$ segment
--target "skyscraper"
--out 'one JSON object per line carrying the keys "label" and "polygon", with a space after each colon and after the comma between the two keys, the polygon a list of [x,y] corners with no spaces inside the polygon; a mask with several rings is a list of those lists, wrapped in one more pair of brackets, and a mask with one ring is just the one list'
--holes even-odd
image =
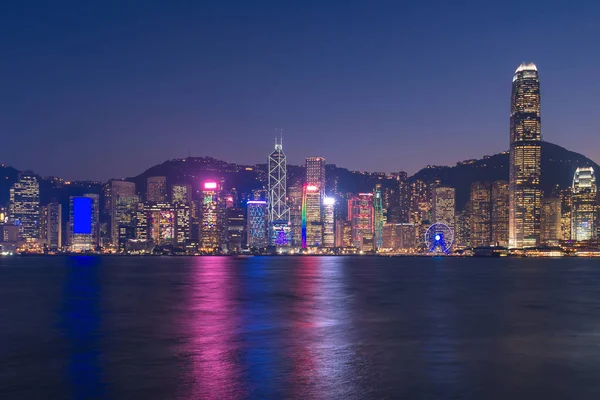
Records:
{"label": "skyscraper", "polygon": [[541,222],[541,243],[549,245],[558,245],[561,238],[561,201],[560,197],[548,197],[543,199],[542,199]]}
{"label": "skyscraper", "polygon": [[374,216],[373,193],[359,193],[359,195],[348,200],[348,217],[351,221],[352,245],[361,250],[374,250]]}
{"label": "skyscraper", "polygon": [[171,186],[171,202],[174,204],[180,203],[181,204],[189,204],[192,199],[192,189],[191,185],[187,184],[175,184]]}
{"label": "skyscraper", "polygon": [[507,181],[501,181],[492,182],[491,193],[491,209],[492,241],[492,245],[496,245],[504,247],[508,247],[509,237],[509,185]]}
{"label": "skyscraper", "polygon": [[323,246],[328,247],[335,247],[335,218],[334,214],[335,210],[335,198],[329,197],[325,197],[323,200],[323,213],[322,217],[323,221]]}
{"label": "skyscraper", "polygon": [[583,167],[576,170],[573,181],[572,190],[572,240],[578,241],[594,239],[596,236],[596,216],[597,190],[595,174],[592,167]]}
{"label": "skyscraper", "polygon": [[22,173],[17,181],[10,190],[10,221],[19,227],[19,233],[20,237],[26,240],[38,239],[40,234],[40,190],[38,181],[35,175],[27,173]]}
{"label": "skyscraper", "polygon": [[[275,147],[268,160],[268,214],[270,241],[271,245],[280,245],[281,241],[279,237],[279,233],[286,230],[290,237],[290,212],[286,202],[287,190],[287,168],[286,157],[283,151],[282,142],[276,140]],[[289,238],[286,243],[289,246]]]}
{"label": "skyscraper", "polygon": [[95,250],[99,243],[99,196],[96,194],[86,194],[82,196],[71,196],[69,206],[69,243],[72,251],[78,252],[83,251],[91,251]]}
{"label": "skyscraper", "polygon": [[509,213],[509,246],[513,248],[520,248],[539,245],[540,239],[540,215],[542,193],[540,187],[541,163],[541,127],[540,104],[540,86],[537,68],[533,63],[522,63],[516,70],[513,77],[511,101],[510,126],[510,154],[509,177],[510,206]]}
{"label": "skyscraper", "polygon": [[146,201],[150,203],[161,203],[167,201],[167,190],[166,177],[162,176],[157,176],[153,177],[148,177],[147,182]]}
{"label": "skyscraper", "polygon": [[108,207],[111,225],[111,241],[115,246],[118,242],[118,236],[119,216],[117,211],[118,205],[118,199],[123,198],[130,198],[136,196],[136,190],[135,183],[121,180],[112,180],[110,182],[106,204]]}
{"label": "skyscraper", "polygon": [[377,184],[373,193],[374,219],[374,245],[376,249],[382,248],[383,234],[383,228],[385,221],[383,211],[383,200],[381,188],[381,184]]}
{"label": "skyscraper", "polygon": [[483,182],[474,182],[471,186],[471,191],[469,203],[470,219],[469,217],[470,229],[470,243],[473,247],[484,246],[489,246],[492,241],[492,233],[491,220],[492,216],[491,197],[491,184]]}
{"label": "skyscraper", "polygon": [[46,210],[46,235],[45,239],[48,250],[54,252],[60,250],[62,246],[62,207],[56,200],[47,205]]}
{"label": "skyscraper", "polygon": [[455,215],[455,189],[450,187],[443,187],[439,186],[434,188],[432,192],[433,222],[436,223],[443,223],[450,227],[453,232],[455,231],[454,223]]}
{"label": "skyscraper", "polygon": [[319,188],[314,185],[305,185],[303,189],[302,214],[302,248],[313,247],[320,247],[323,243],[323,228],[321,212],[321,193]]}
{"label": "skyscraper", "polygon": [[218,203],[219,191],[220,189],[218,183],[214,181],[208,181],[203,183],[201,213],[201,220],[200,243],[202,248],[208,251],[212,251],[220,245],[219,216]]}
{"label": "skyscraper", "polygon": [[326,183],[325,176],[325,165],[326,160],[322,157],[310,157],[306,159],[306,184],[316,186],[320,189],[321,196],[323,197],[325,194],[325,187]]}
{"label": "skyscraper", "polygon": [[244,214],[243,209],[235,207],[226,208],[225,216],[226,214],[226,245],[228,253],[236,252],[240,252],[242,248],[242,242],[244,230]]}
{"label": "skyscraper", "polygon": [[267,202],[262,200],[252,200],[247,202],[247,246],[251,248],[255,247],[260,248],[265,247],[269,244],[267,216]]}

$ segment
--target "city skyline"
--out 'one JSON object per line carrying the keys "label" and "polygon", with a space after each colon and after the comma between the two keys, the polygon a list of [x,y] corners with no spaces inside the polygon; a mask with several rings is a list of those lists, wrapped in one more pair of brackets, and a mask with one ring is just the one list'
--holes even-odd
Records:
{"label": "city skyline", "polygon": [[[519,3],[520,13],[515,14],[509,2],[483,7],[476,4],[446,5],[357,5],[341,8],[328,2],[295,6],[266,2],[252,7],[222,3],[209,7],[143,7],[76,6],[65,12],[10,4],[1,25],[12,40],[3,44],[7,61],[0,68],[7,81],[0,99],[0,125],[7,149],[28,149],[0,152],[0,160],[21,170],[32,170],[72,180],[81,179],[103,180],[133,175],[167,159],[208,155],[242,164],[261,164],[263,143],[272,142],[275,128],[283,129],[289,164],[300,165],[307,156],[318,155],[352,170],[413,173],[426,164],[451,165],[458,161],[509,150],[506,142],[509,83],[506,78],[522,61],[533,61],[540,68],[543,85],[544,139],[582,153],[595,160],[600,159],[600,140],[595,133],[600,125],[595,113],[595,94],[600,90],[598,81],[590,78],[600,63],[598,54],[587,51],[599,29],[593,17],[600,6],[588,3],[566,9],[543,3]],[[424,136],[445,146],[426,146],[419,142]],[[64,31],[76,30],[78,34],[66,40]],[[465,108],[475,112],[467,119],[463,118]]]}

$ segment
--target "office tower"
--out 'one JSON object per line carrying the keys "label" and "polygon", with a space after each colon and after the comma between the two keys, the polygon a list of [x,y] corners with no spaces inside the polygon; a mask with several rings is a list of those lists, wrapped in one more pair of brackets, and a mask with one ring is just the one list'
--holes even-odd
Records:
{"label": "office tower", "polygon": [[387,220],[390,222],[399,223],[406,223],[409,221],[410,207],[410,185],[408,181],[408,177],[406,172],[402,171],[391,175],[396,179],[397,185],[394,190],[390,195]]}
{"label": "office tower", "polygon": [[267,202],[263,200],[252,200],[247,202],[247,246],[251,248],[262,248],[268,246],[269,242],[267,217],[268,213],[267,208]]}
{"label": "office tower", "polygon": [[163,203],[167,201],[167,190],[166,177],[162,176],[158,176],[154,177],[148,177],[147,180],[146,201],[150,203]]}
{"label": "office tower", "polygon": [[566,241],[571,240],[571,225],[572,203],[572,188],[570,187],[559,191],[559,196],[561,200],[561,239]]}
{"label": "office tower", "polygon": [[136,216],[135,220],[136,232],[135,236],[137,240],[141,242],[143,241],[147,241],[150,239],[149,232],[149,226],[148,222],[149,214],[147,209],[146,211],[145,203],[139,202],[136,207]]}
{"label": "office tower", "polygon": [[492,208],[491,223],[492,236],[491,239],[493,245],[507,247],[509,240],[509,185],[507,181],[496,181],[492,183],[491,192],[491,203]]}
{"label": "office tower", "polygon": [[541,243],[548,245],[558,245],[561,238],[561,201],[560,197],[550,197],[542,199],[541,222]]}
{"label": "office tower", "polygon": [[[270,244],[280,246],[285,246],[291,244],[289,239],[291,229],[290,224],[290,212],[286,200],[287,193],[286,189],[287,181],[287,168],[286,157],[283,151],[282,140],[278,143],[276,139],[274,151],[270,155],[268,161],[268,215],[270,239]],[[289,236],[287,238],[281,238],[281,232]]]}
{"label": "office tower", "polygon": [[384,218],[383,209],[383,201],[381,189],[381,184],[376,184],[376,186],[373,195],[374,217],[374,243],[375,249],[381,248],[382,244],[383,227],[385,222]]}
{"label": "office tower", "polygon": [[350,247],[351,243],[350,236],[348,241],[345,243],[344,237],[345,227],[348,226],[351,232],[351,228],[350,223],[351,222],[344,220],[339,219],[335,221],[335,247],[341,248],[346,247]]}
{"label": "office tower", "polygon": [[99,196],[95,194],[86,194],[82,196],[71,196],[69,204],[69,224],[68,228],[69,234],[69,243],[71,250],[75,252],[94,251],[99,244]]}
{"label": "office tower", "polygon": [[455,211],[455,189],[450,187],[445,187],[439,186],[432,189],[432,206],[433,208],[432,212],[433,218],[432,222],[437,223],[445,223],[453,232],[455,229],[454,225]]}
{"label": "office tower", "polygon": [[158,246],[169,246],[175,244],[175,233],[176,219],[175,212],[172,205],[168,203],[153,203],[144,205],[144,210],[146,214],[147,224],[148,240],[150,240]]}
{"label": "office tower", "polygon": [[320,247],[323,243],[323,226],[321,216],[321,195],[320,188],[314,185],[304,185],[303,191],[302,212],[302,248],[313,247]]}
{"label": "office tower", "polygon": [[410,198],[409,217],[409,221],[417,225],[425,221],[429,222],[431,219],[430,213],[431,209],[431,196],[428,184],[420,180],[416,180],[410,184]]}
{"label": "office tower", "polygon": [[374,245],[373,241],[374,237],[374,216],[373,193],[359,193],[359,195],[348,200],[348,215],[351,223],[352,237],[352,242],[353,246],[361,250],[367,251],[374,250]]}
{"label": "office tower", "polygon": [[40,191],[37,177],[32,174],[24,173],[20,175],[18,182],[14,183],[10,190],[10,221],[19,227],[19,234],[22,239],[29,240],[38,239],[40,234]]}
{"label": "office tower", "polygon": [[325,172],[325,158],[321,157],[310,157],[306,159],[306,184],[310,186],[315,186],[319,188],[322,198],[325,194],[325,187],[326,183]]}
{"label": "office tower", "polygon": [[572,240],[577,241],[596,239],[596,218],[597,196],[597,190],[595,174],[592,167],[582,167],[577,169],[574,175],[572,189]]}
{"label": "office tower", "polygon": [[454,243],[453,248],[458,249],[462,249],[466,248],[471,247],[470,238],[470,206],[468,203],[465,210],[460,211],[456,212],[455,216],[455,220]]}
{"label": "office tower", "polygon": [[175,184],[171,186],[171,202],[174,204],[189,204],[192,200],[192,189],[191,185],[187,184]]}
{"label": "office tower", "polygon": [[302,210],[303,188],[302,183],[298,183],[289,187],[288,194],[288,201],[290,213],[291,234],[292,246],[297,247],[302,247]]}
{"label": "office tower", "polygon": [[116,237],[112,244],[117,244],[122,251],[126,244],[126,240],[123,239],[128,239],[130,235],[124,235],[124,232],[130,232],[132,228],[135,232],[136,217],[137,211],[137,206],[140,201],[139,197],[136,195],[115,195],[113,198],[113,206],[112,223],[116,230]]}
{"label": "office tower", "polygon": [[183,247],[191,241],[191,208],[189,203],[181,202],[177,202],[172,205],[175,216],[175,244],[180,247]]}
{"label": "office tower", "polygon": [[540,105],[540,86],[537,68],[533,63],[523,63],[517,68],[513,77],[510,116],[510,144],[509,187],[510,196],[509,221],[509,247],[518,248],[537,246],[540,240],[540,214],[542,193],[540,187],[541,163],[541,128]]}
{"label": "office tower", "polygon": [[220,240],[220,227],[218,202],[220,189],[219,184],[215,181],[208,181],[203,183],[203,188],[201,193],[202,197],[201,215],[200,246],[206,251],[213,251],[221,245]]}
{"label": "office tower", "polygon": [[192,200],[190,203],[190,245],[194,244],[198,245],[199,241],[201,225],[201,206],[199,200]]}
{"label": "office tower", "polygon": [[62,206],[55,200],[45,207],[46,211],[45,215],[46,219],[45,226],[46,226],[45,233],[46,233],[45,240],[48,250],[54,252],[59,251],[62,247]]}
{"label": "office tower", "polygon": [[414,224],[410,223],[386,223],[383,228],[382,248],[393,251],[408,250],[412,250],[416,248],[416,237]]}
{"label": "office tower", "polygon": [[471,246],[475,247],[484,246],[488,246],[492,243],[491,214],[492,209],[491,204],[491,184],[483,182],[475,182],[471,185],[470,200],[470,238]]}
{"label": "office tower", "polygon": [[110,228],[111,236],[110,234],[111,241],[114,245],[118,245],[118,227],[120,222],[119,220],[120,216],[118,215],[117,208],[118,198],[132,198],[136,196],[136,190],[135,183],[121,180],[112,180],[106,193],[105,201],[109,211],[110,219]]}
{"label": "office tower", "polygon": [[335,199],[332,197],[325,197],[323,200],[323,246],[331,248],[335,246]]}
{"label": "office tower", "polygon": [[243,209],[235,207],[226,208],[226,245],[228,253],[236,252],[240,252],[242,248],[243,237],[244,233],[244,213]]}

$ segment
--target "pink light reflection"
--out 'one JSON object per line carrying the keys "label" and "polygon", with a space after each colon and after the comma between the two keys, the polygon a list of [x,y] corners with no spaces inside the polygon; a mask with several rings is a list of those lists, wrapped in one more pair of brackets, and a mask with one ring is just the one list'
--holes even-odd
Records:
{"label": "pink light reflection", "polygon": [[231,299],[235,298],[233,277],[230,272],[231,260],[225,257],[202,257],[197,259],[197,263],[193,272],[189,321],[191,338],[189,351],[193,362],[192,391],[189,398],[216,399],[234,399],[243,398],[244,394],[240,384],[243,380],[239,365],[235,356],[240,351],[237,347],[236,332],[238,317],[238,305]]}

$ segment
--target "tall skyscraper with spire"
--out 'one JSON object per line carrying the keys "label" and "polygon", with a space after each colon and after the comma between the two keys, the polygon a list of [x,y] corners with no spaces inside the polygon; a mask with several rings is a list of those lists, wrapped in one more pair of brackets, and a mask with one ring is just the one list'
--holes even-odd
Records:
{"label": "tall skyscraper with spire", "polygon": [[509,205],[509,248],[521,248],[540,245],[540,224],[542,192],[540,188],[541,164],[541,127],[540,104],[540,85],[537,67],[532,63],[522,63],[516,70],[513,77],[511,103],[510,126]]}
{"label": "tall skyscraper with spire", "polygon": [[283,152],[282,139],[275,140],[275,148],[269,156],[268,163],[268,206],[269,228],[270,244],[278,246],[287,246],[291,244],[290,237],[291,228],[290,225],[290,212],[287,203],[287,189],[286,185],[287,175],[287,165],[285,153]]}

